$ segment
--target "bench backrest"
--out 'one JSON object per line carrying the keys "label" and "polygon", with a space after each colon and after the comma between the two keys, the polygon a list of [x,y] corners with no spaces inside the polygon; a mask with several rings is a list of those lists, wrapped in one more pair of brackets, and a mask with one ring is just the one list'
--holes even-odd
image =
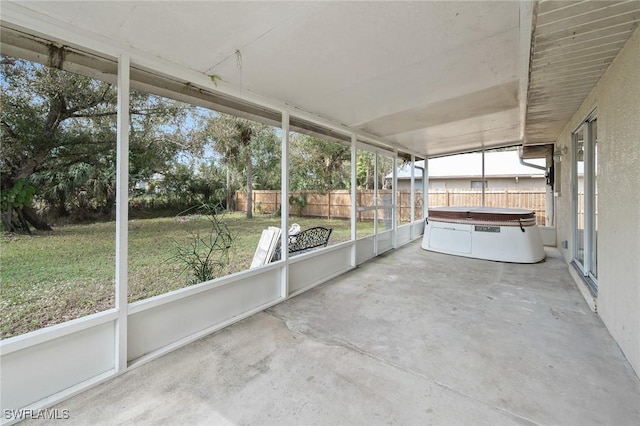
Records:
{"label": "bench backrest", "polygon": [[289,236],[289,245],[288,249],[289,253],[294,253],[318,247],[326,247],[333,229],[318,226],[307,229],[297,234]]}

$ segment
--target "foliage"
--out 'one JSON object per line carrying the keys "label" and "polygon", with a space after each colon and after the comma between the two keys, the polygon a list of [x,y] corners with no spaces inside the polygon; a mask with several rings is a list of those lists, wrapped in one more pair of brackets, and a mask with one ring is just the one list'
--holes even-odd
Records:
{"label": "foliage", "polygon": [[177,253],[169,259],[181,264],[189,274],[188,284],[195,284],[211,280],[221,275],[229,263],[230,259],[229,253],[233,242],[233,237],[228,227],[217,213],[217,208],[207,204],[203,204],[194,211],[208,222],[208,229],[202,233],[199,229],[189,234],[185,241],[180,241],[173,239]]}
{"label": "foliage", "polygon": [[170,193],[163,193],[153,194],[141,194],[134,196],[129,199],[129,219],[138,219],[158,217],[173,217],[181,212],[193,207],[194,203],[190,199],[186,199],[182,194]]}
{"label": "foliage", "polygon": [[304,209],[307,205],[307,194],[305,193],[301,193],[297,195],[291,195],[288,200],[289,204],[295,207],[298,216],[302,216],[303,211]]}
{"label": "foliage", "polygon": [[17,229],[22,229],[28,232],[29,229],[20,213],[23,207],[30,204],[35,192],[35,187],[22,177],[16,180],[11,188],[0,193],[0,207],[2,214],[2,223],[6,231],[11,231]]}
{"label": "foliage", "polygon": [[[224,114],[218,114],[210,117],[200,132],[201,144],[206,144],[212,147],[214,151],[220,154],[223,165],[230,167],[233,172],[232,180],[246,182],[247,166],[251,167],[253,174],[253,182],[256,188],[263,189],[278,189],[280,185],[280,140],[273,127],[259,123]],[[249,165],[247,158],[251,160]]]}
{"label": "foliage", "polygon": [[[378,188],[386,188],[387,183],[384,177],[393,171],[393,162],[392,158],[372,152],[363,150],[358,150],[356,167],[357,185],[358,189],[372,190],[376,181],[377,181]],[[377,158],[377,175],[376,172],[376,156]]]}
{"label": "foliage", "polygon": [[291,160],[290,173],[290,191],[311,190],[323,192],[339,189],[349,189],[351,168],[350,164],[350,147],[348,146],[302,134],[293,134],[290,145],[290,156]]}
{"label": "foliage", "polygon": [[209,164],[201,163],[196,169],[195,165],[188,165],[180,163],[174,163],[164,176],[163,187],[154,189],[157,191],[161,190],[167,192],[180,195],[184,202],[191,205],[210,204],[214,205],[225,202],[226,189],[225,188],[225,178],[222,174],[222,170],[213,162]]}
{"label": "foliage", "polygon": [[[209,118],[199,133],[200,144],[212,146],[215,151],[221,155],[222,163],[233,171],[232,180],[237,181],[242,180],[249,195],[248,199],[251,200],[251,193],[254,188],[267,189],[279,188],[280,176],[280,159],[279,140],[273,127],[255,122],[224,114],[219,114]],[[249,219],[252,215],[252,207],[249,201],[246,213]]]}
{"label": "foliage", "polygon": [[[28,61],[3,56],[0,79],[3,88],[0,98],[2,108],[0,129],[3,145],[0,154],[0,190],[5,191],[13,187],[17,179],[24,178],[36,184],[37,191],[34,199],[55,215],[67,216],[71,212],[80,217],[86,216],[89,210],[109,214],[115,202],[115,179],[117,95],[115,85]],[[187,132],[184,125],[189,107],[178,102],[142,93],[131,92],[130,173],[133,181],[164,170],[177,153],[190,148],[184,144]],[[36,217],[30,223],[39,230],[47,225]],[[51,54],[52,65],[58,55],[54,50]]]}
{"label": "foliage", "polygon": [[30,179],[40,190],[37,198],[44,204],[44,211],[51,217],[72,217],[72,219],[80,221],[88,219],[95,213],[113,217],[113,210],[115,206],[116,191],[115,184],[115,164],[111,163],[106,168],[84,162],[79,162],[58,170],[48,170],[34,173]]}
{"label": "foliage", "polygon": [[378,155],[378,171],[377,176],[379,188],[384,189],[391,189],[392,179],[386,178],[386,176],[390,175],[393,171],[393,158],[388,156],[382,155]]}
{"label": "foliage", "polygon": [[0,204],[3,211],[7,211],[13,208],[19,208],[30,203],[35,191],[35,187],[29,183],[25,178],[21,178],[16,180],[12,188],[0,194]]}
{"label": "foliage", "polygon": [[374,189],[375,176],[375,153],[368,151],[358,150],[357,155],[356,171],[357,183],[357,188],[367,190]]}

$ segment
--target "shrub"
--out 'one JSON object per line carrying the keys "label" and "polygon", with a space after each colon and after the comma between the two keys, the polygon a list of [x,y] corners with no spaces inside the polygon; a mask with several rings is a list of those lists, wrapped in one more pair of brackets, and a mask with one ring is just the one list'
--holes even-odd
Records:
{"label": "shrub", "polygon": [[307,205],[307,194],[305,193],[301,193],[298,195],[291,195],[289,198],[289,204],[293,206],[295,208],[297,216],[302,216],[303,211],[304,209]]}
{"label": "shrub", "polygon": [[233,236],[219,214],[221,205],[213,206],[203,204],[197,208],[189,211],[197,214],[209,222],[210,226],[209,231],[203,234],[199,231],[191,232],[185,240],[181,241],[174,239],[176,254],[169,259],[180,263],[189,276],[188,284],[195,284],[211,280],[221,275],[229,263],[230,258],[229,254],[233,243]]}

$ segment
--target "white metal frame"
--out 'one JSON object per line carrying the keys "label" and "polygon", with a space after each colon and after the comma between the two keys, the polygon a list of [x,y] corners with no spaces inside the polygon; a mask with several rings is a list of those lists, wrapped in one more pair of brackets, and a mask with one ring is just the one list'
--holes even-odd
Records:
{"label": "white metal frame", "polygon": [[[379,205],[379,187],[376,179],[374,186],[374,203],[370,206],[353,207],[353,229],[355,233],[355,220],[356,208],[362,211],[374,211],[374,235],[356,239],[359,255],[355,257],[357,265],[388,250],[397,248],[419,237],[423,233],[424,225],[421,218],[416,221],[414,214],[413,200],[412,207],[411,223],[398,226],[398,208],[397,191],[393,190],[391,205]],[[368,145],[357,141],[355,137],[352,143],[352,153],[354,160],[352,161],[353,175],[352,199],[355,200],[357,196],[355,170],[355,163],[357,163],[357,149],[375,154],[374,161],[374,176],[378,176],[379,156],[384,155],[392,159],[393,180],[392,188],[397,188],[397,170],[398,166],[397,155],[397,150],[390,151]],[[378,224],[379,210],[384,208],[391,212],[392,229],[384,232],[380,232]],[[411,184],[411,199],[414,200],[415,177]],[[381,243],[385,237],[390,237],[390,243],[383,246]],[[411,153],[412,162],[411,167],[413,172],[416,154]]]}
{"label": "white metal frame", "polygon": [[[284,194],[289,194],[289,135],[290,131],[289,126],[289,115],[288,111],[282,111],[282,117],[281,132],[282,136],[281,147],[281,213],[281,240],[280,247],[288,247],[289,211],[289,202],[283,202],[289,198]],[[281,252],[281,259],[285,262],[282,267],[281,286],[281,297],[286,297],[289,293],[289,282],[287,262],[289,257],[288,250],[283,249]]]}
{"label": "white metal frame", "polygon": [[115,293],[115,307],[118,313],[118,319],[116,323],[116,347],[115,366],[116,372],[121,372],[127,369],[127,355],[128,273],[128,190],[129,168],[129,128],[130,124],[129,105],[130,90],[129,86],[130,68],[129,56],[121,55],[118,61],[117,112],[117,161],[116,184],[116,251],[115,274],[116,278]]}

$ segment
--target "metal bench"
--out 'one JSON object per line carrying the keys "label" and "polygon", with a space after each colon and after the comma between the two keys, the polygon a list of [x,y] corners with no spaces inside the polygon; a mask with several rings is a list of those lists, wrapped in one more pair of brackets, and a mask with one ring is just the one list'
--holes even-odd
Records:
{"label": "metal bench", "polygon": [[[333,229],[318,226],[310,228],[288,237],[288,253],[293,256],[307,252],[319,247],[326,247]],[[281,252],[279,242],[271,261],[281,260]]]}

